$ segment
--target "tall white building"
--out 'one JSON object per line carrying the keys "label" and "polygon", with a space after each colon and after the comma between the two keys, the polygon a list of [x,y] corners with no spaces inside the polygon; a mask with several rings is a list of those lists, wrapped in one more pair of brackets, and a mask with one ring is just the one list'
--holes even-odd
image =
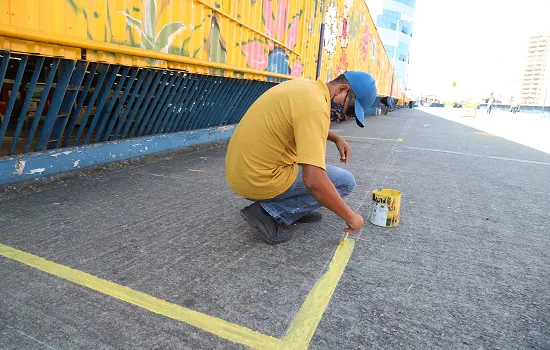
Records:
{"label": "tall white building", "polygon": [[365,0],[370,13],[377,27],[378,32],[394,68],[399,84],[403,90],[407,89],[407,84],[409,61],[409,56],[413,33],[413,26],[415,14],[416,0]]}
{"label": "tall white building", "polygon": [[541,106],[550,102],[547,98],[548,91],[550,87],[550,33],[535,35],[529,39],[528,48],[520,86],[520,103],[523,105],[532,105]]}

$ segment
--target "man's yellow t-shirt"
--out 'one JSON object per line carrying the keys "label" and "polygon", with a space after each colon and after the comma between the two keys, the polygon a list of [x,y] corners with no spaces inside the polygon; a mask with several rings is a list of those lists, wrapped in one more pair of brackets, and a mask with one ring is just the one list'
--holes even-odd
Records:
{"label": "man's yellow t-shirt", "polygon": [[309,164],[325,169],[326,142],[330,126],[330,97],[327,85],[321,80],[316,81],[300,79],[284,82],[273,87],[256,100],[239,123],[229,144],[226,159],[226,178],[231,188],[238,194],[248,199],[261,200],[274,198],[289,189],[296,179],[298,172],[298,164]]}

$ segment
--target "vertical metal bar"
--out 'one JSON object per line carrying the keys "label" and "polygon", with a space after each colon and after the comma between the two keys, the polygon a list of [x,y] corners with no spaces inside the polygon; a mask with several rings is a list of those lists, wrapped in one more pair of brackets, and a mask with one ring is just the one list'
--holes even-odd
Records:
{"label": "vertical metal bar", "polygon": [[2,57],[2,62],[0,66],[0,91],[1,91],[3,84],[8,65],[10,57],[10,52],[4,51],[0,51],[0,53]]}
{"label": "vertical metal bar", "polygon": [[197,125],[202,122],[205,116],[206,116],[206,112],[208,108],[209,101],[213,93],[219,85],[217,82],[219,78],[216,76],[210,76],[209,78],[211,81],[210,85],[204,90],[198,105],[196,106],[198,107],[195,111],[193,119],[188,128],[191,130],[197,129]]}
{"label": "vertical metal bar", "polygon": [[11,95],[9,98],[8,103],[2,123],[0,130],[0,150],[3,145],[3,141],[13,110],[21,82],[26,66],[29,57],[25,55],[21,57],[16,75],[11,91]]}
{"label": "vertical metal bar", "polygon": [[140,119],[140,123],[134,125],[134,129],[132,130],[131,137],[137,136],[141,136],[150,118],[151,118],[156,107],[162,99],[164,90],[170,78],[171,81],[174,76],[170,74],[166,71],[162,71],[162,77],[160,83],[156,84],[153,90],[153,94],[144,110],[143,118]]}
{"label": "vertical metal bar", "polygon": [[325,27],[324,18],[321,24],[320,34],[319,43],[319,48],[317,58],[316,75],[316,79],[319,79],[322,67],[323,56],[324,48],[324,37]]}
{"label": "vertical metal bar", "polygon": [[215,90],[211,96],[209,107],[201,121],[202,122],[198,124],[198,128],[202,128],[210,126],[212,124],[218,124],[218,120],[221,115],[220,111],[228,104],[227,99],[230,89],[228,89],[229,83],[228,84],[229,79],[227,78],[219,77],[218,89]]}
{"label": "vertical metal bar", "polygon": [[145,94],[145,96],[142,102],[142,107],[135,119],[135,122],[130,130],[129,137],[134,137],[146,111],[150,105],[152,96],[155,91],[157,91],[160,84],[159,83],[162,77],[165,76],[164,71],[158,70],[154,72],[155,76],[152,85]]}
{"label": "vertical metal bar", "polygon": [[220,84],[218,82],[220,78],[216,76],[211,77],[212,82],[210,86],[205,90],[202,101],[201,100],[200,110],[198,110],[193,119],[192,125],[189,126],[190,130],[197,129],[204,121],[208,112],[209,108],[209,102],[214,96]]}
{"label": "vertical metal bar", "polygon": [[181,102],[184,96],[184,93],[191,80],[189,74],[185,72],[182,76],[181,80],[181,84],[179,88],[174,95],[167,112],[158,128],[154,129],[153,132],[155,134],[160,133],[164,133],[169,131],[169,126],[178,112],[181,105]]}
{"label": "vertical metal bar", "polygon": [[252,81],[253,85],[248,89],[244,93],[240,104],[234,117],[233,123],[237,123],[242,117],[246,112],[252,104],[263,91],[262,88],[264,83],[256,81]]}
{"label": "vertical metal bar", "polygon": [[100,93],[100,97],[95,114],[90,124],[84,143],[87,144],[89,143],[93,134],[96,125],[100,118],[104,118],[103,109],[105,108],[106,102],[110,94],[113,85],[120,67],[119,65],[111,65],[110,76],[106,84],[102,87],[102,92]]}
{"label": "vertical metal bar", "polygon": [[14,155],[15,151],[22,128],[27,117],[27,113],[30,105],[31,100],[33,96],[36,85],[39,78],[44,61],[45,58],[43,56],[39,56],[36,60],[33,74],[27,90],[25,100],[22,109],[20,113],[19,118],[9,151],[8,155]]}
{"label": "vertical metal bar", "polygon": [[[270,83],[266,82],[256,82],[257,86],[257,87],[251,95],[249,100],[245,101],[247,102],[243,104],[243,109],[239,118],[242,118],[244,115],[256,100],[264,93],[268,90],[269,86]],[[277,84],[272,84],[275,85]]]}
{"label": "vertical metal bar", "polygon": [[54,58],[50,66],[48,76],[43,90],[40,99],[29,133],[24,148],[23,152],[26,153],[30,151],[30,147],[32,143],[35,133],[42,115],[42,112],[46,103],[48,100],[49,93],[59,65],[60,59],[58,58]]}
{"label": "vertical metal bar", "polygon": [[144,101],[146,95],[154,88],[150,88],[151,84],[153,84],[154,79],[158,85],[159,75],[159,70],[150,70],[148,75],[147,80],[144,85],[139,92],[139,97],[134,106],[130,114],[130,117],[127,121],[122,132],[121,138],[125,138],[129,131],[133,126],[140,113],[140,108]]}
{"label": "vertical metal bar", "polygon": [[204,103],[207,95],[211,90],[215,80],[215,77],[211,76],[206,76],[204,77],[207,82],[203,89],[199,93],[198,98],[192,106],[191,113],[186,124],[185,129],[192,130],[195,123],[196,118],[200,115],[203,109]]}
{"label": "vertical metal bar", "polygon": [[[113,129],[115,124],[119,118],[120,113],[135,81],[136,76],[139,69],[138,67],[132,67],[131,75],[126,85],[124,92],[114,113],[110,123],[100,141],[107,141],[110,137],[110,135]],[[131,107],[127,103],[127,108]]]}
{"label": "vertical metal bar", "polygon": [[206,103],[205,109],[203,113],[203,117],[201,118],[195,128],[204,128],[205,126],[209,126],[211,121],[215,118],[216,112],[222,107],[227,104],[225,97],[227,96],[227,92],[226,88],[228,79],[220,77],[218,77],[216,85],[211,94],[209,94],[209,98]]}
{"label": "vertical metal bar", "polygon": [[122,115],[113,134],[109,139],[114,140],[118,138],[118,136],[122,129],[131,110],[132,110],[132,106],[135,100],[140,94],[140,89],[145,80],[151,81],[150,77],[152,76],[152,72],[148,69],[139,69],[139,74],[137,78],[137,82],[130,96],[130,99],[126,106]]}
{"label": "vertical metal bar", "polygon": [[57,148],[61,143],[62,136],[70,116],[71,112],[74,107],[74,103],[81,85],[84,78],[88,62],[86,61],[78,61],[74,73],[73,73],[69,84],[68,91],[62,103],[58,119],[55,122],[47,149]]}
{"label": "vertical metal bar", "polygon": [[230,78],[232,79],[227,79],[227,86],[226,90],[228,95],[223,99],[229,102],[224,105],[219,105],[216,113],[219,114],[218,121],[217,125],[221,126],[226,124],[227,120],[226,121],[227,116],[231,113],[231,111],[234,107],[235,103],[235,99],[244,80],[240,79]]}
{"label": "vertical metal bar", "polygon": [[129,66],[124,66],[118,82],[110,101],[108,106],[105,112],[103,112],[100,118],[100,124],[97,131],[94,139],[94,143],[98,142],[102,136],[103,131],[107,123],[111,119],[115,117],[111,115],[112,109],[114,108],[115,104],[119,99],[119,95],[125,81],[128,76],[128,72],[130,68]]}
{"label": "vertical metal bar", "polygon": [[172,128],[175,127],[180,120],[180,116],[184,113],[182,111],[187,97],[193,90],[193,88],[197,81],[195,76],[192,74],[186,74],[186,81],[185,85],[182,90],[179,94],[179,98],[176,102],[175,107],[171,116],[168,122],[164,128],[163,127],[163,132],[172,132]]}
{"label": "vertical metal bar", "polygon": [[233,82],[231,90],[231,93],[227,99],[229,103],[223,109],[220,117],[221,123],[220,125],[226,125],[228,120],[228,116],[232,113],[235,105],[236,96],[238,96],[239,91],[242,87],[242,85],[247,81],[243,79],[236,79],[232,78],[231,81]]}
{"label": "vertical metal bar", "polygon": [[166,107],[161,111],[160,115],[152,129],[150,134],[157,134],[159,131],[162,132],[162,128],[165,126],[169,119],[172,115],[175,107],[175,104],[179,98],[182,91],[187,82],[186,73],[182,73],[184,74],[179,75],[176,83],[177,89],[175,89],[166,102]]}
{"label": "vertical metal bar", "polygon": [[80,92],[77,103],[76,107],[73,112],[66,132],[62,147],[68,146],[72,133],[80,115],[81,110],[89,91],[91,85],[94,79],[98,64],[92,62],[88,67],[88,76],[86,80],[85,84]]}
{"label": "vertical metal bar", "polygon": [[228,111],[228,115],[225,118],[225,124],[232,124],[232,121],[234,118],[235,113],[240,109],[240,105],[244,95],[245,91],[252,85],[252,81],[248,80],[244,80],[243,79],[244,83],[240,84],[238,89],[237,90],[237,94],[233,97],[233,101],[232,108]]}
{"label": "vertical metal bar", "polygon": [[116,140],[122,128],[126,122],[126,119],[130,113],[132,109],[134,102],[139,95],[141,86],[148,76],[150,76],[151,70],[144,68],[138,68],[139,73],[136,80],[137,84],[130,89],[130,99],[124,108],[124,111],[120,117],[118,121],[116,126],[115,131],[112,136],[109,137],[109,140]]}
{"label": "vertical metal bar", "polygon": [[139,136],[145,135],[149,135],[150,131],[154,124],[160,116],[161,112],[161,108],[166,109],[165,103],[168,97],[172,92],[175,88],[175,82],[180,73],[176,72],[171,72],[171,77],[169,81],[167,86],[163,86],[159,96],[156,100],[156,105],[151,115],[150,116],[148,121],[143,123],[142,126],[143,130],[139,134]]}
{"label": "vertical metal bar", "polygon": [[189,130],[189,127],[191,124],[202,99],[204,95],[204,91],[208,89],[208,87],[211,83],[211,80],[209,76],[197,75],[197,78],[202,82],[197,87],[193,95],[188,102],[189,103],[186,109],[187,115],[184,122],[181,127],[181,130]]}
{"label": "vertical metal bar", "polygon": [[255,91],[258,86],[259,85],[257,81],[250,81],[250,84],[246,86],[243,90],[238,103],[237,108],[235,108],[234,113],[231,119],[230,124],[235,124],[238,119],[243,115],[246,110],[246,105],[248,104],[249,100],[254,98]]}
{"label": "vertical metal bar", "polygon": [[203,81],[195,74],[191,74],[190,77],[191,83],[189,87],[184,91],[183,96],[184,97],[178,110],[178,112],[174,119],[173,125],[167,130],[170,132],[179,131],[184,122],[186,118],[183,116],[186,114],[186,110],[191,100],[193,95],[196,93],[198,85]]}
{"label": "vertical metal bar", "polygon": [[86,110],[79,127],[73,144],[75,146],[78,144],[79,140],[83,133],[88,121],[88,119],[94,106],[96,100],[101,90],[101,88],[106,78],[107,74],[109,70],[109,64],[100,64],[99,69],[98,78],[95,85],[94,90],[90,99],[88,102]]}
{"label": "vertical metal bar", "polygon": [[232,109],[234,105],[234,99],[243,80],[237,79],[232,78],[228,79],[228,83],[227,90],[228,95],[224,98],[229,102],[225,105],[219,106],[218,111],[219,114],[218,125],[221,126],[226,124],[226,118]]}
{"label": "vertical metal bar", "polygon": [[43,151],[46,147],[55,122],[62,103],[67,90],[68,85],[74,69],[75,62],[71,60],[63,60],[61,67],[60,76],[59,76],[52,96],[52,100],[47,112],[46,118],[42,127],[35,151]]}

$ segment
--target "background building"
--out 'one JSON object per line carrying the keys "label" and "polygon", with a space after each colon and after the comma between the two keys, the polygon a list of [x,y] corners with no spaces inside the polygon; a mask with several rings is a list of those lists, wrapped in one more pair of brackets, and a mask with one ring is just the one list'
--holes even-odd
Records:
{"label": "background building", "polygon": [[534,105],[541,106],[547,103],[547,94],[550,87],[550,72],[546,69],[550,67],[550,33],[535,35],[529,39],[526,58],[520,85],[520,103],[523,105]]}
{"label": "background building", "polygon": [[409,62],[409,55],[413,34],[413,21],[415,16],[416,0],[365,0],[372,18],[376,24],[379,35],[385,47],[387,54],[391,61],[395,71],[399,84],[403,89],[407,89],[407,78]]}

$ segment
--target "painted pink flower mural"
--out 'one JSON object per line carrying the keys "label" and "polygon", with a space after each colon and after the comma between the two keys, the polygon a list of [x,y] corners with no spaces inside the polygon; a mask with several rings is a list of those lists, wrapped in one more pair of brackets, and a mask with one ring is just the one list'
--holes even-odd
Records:
{"label": "painted pink flower mural", "polygon": [[372,40],[372,36],[368,30],[368,26],[365,26],[365,29],[363,33],[361,45],[362,57],[364,63],[367,59],[369,46]]}
{"label": "painted pink flower mural", "polygon": [[342,74],[348,70],[348,66],[349,64],[346,52],[346,50],[342,50],[342,53],[339,62],[337,62],[336,67],[336,74]]}
{"label": "painted pink flower mural", "polygon": [[299,62],[295,62],[292,67],[291,70],[291,75],[294,76],[301,76],[304,70],[303,64]]}
{"label": "painted pink flower mural", "polygon": [[340,21],[339,34],[341,37],[341,48],[345,48],[348,46],[349,38],[349,18],[351,13],[351,9],[353,5],[353,0],[345,0],[344,3],[344,9],[342,17]]}
{"label": "painted pink flower mural", "polygon": [[[304,72],[303,64],[299,62],[294,62],[291,68],[289,61],[288,50],[282,47],[277,46],[273,40],[266,41],[257,39],[242,45],[242,50],[246,57],[246,62],[251,68],[289,75],[299,76]],[[301,12],[296,15],[289,21],[288,17],[289,5],[288,0],[279,0],[276,5],[275,12],[273,10],[273,0],[263,0],[263,21],[265,25],[265,32],[266,36],[280,42],[285,41],[285,45],[289,48],[294,49],[298,42],[299,29]],[[286,40],[285,37],[285,29],[286,31]]]}
{"label": "painted pink flower mural", "polygon": [[242,49],[246,55],[246,61],[247,65],[254,69],[263,70],[268,66],[267,52],[266,51],[263,43],[258,41],[259,42],[252,42],[248,44],[243,46]]}

